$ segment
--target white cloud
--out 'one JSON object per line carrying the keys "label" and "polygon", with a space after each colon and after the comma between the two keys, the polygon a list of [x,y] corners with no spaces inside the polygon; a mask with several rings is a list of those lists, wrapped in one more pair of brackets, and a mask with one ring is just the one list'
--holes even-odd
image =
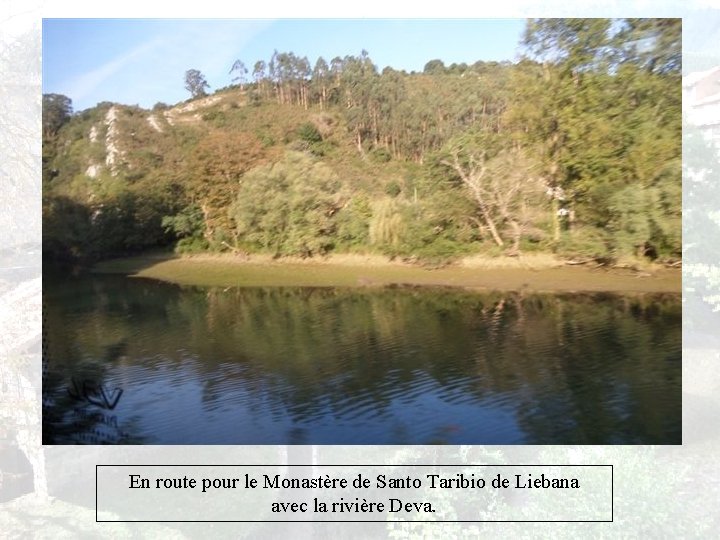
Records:
{"label": "white cloud", "polygon": [[81,100],[90,95],[104,82],[121,70],[121,69],[132,61],[137,59],[141,56],[148,53],[161,44],[161,40],[157,38],[140,45],[127,53],[111,60],[91,71],[76,77],[67,82],[64,86],[68,95],[72,96],[74,99]]}
{"label": "white cloud", "polygon": [[166,56],[168,67],[179,73],[191,68],[199,69],[206,76],[213,87],[228,85],[230,78],[228,73],[234,61],[243,56],[242,51],[250,41],[272,24],[273,20],[218,20],[210,21],[199,20],[189,22],[183,33],[178,32],[172,38],[167,35],[168,52]]}

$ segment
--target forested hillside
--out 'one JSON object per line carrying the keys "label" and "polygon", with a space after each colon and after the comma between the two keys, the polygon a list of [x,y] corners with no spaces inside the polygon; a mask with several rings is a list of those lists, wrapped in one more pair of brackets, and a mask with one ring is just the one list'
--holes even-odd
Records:
{"label": "forested hillside", "polygon": [[442,59],[429,59],[422,74],[377,68],[368,53],[313,61],[292,52],[276,52],[270,59],[239,60],[229,67],[232,84],[209,95],[202,73],[190,68],[184,81],[192,97],[179,105],[156,104],[151,110],[106,102],[74,114],[70,96],[43,96],[43,249],[47,260],[86,262],[163,246],[183,252],[212,251],[308,256],[350,252],[377,253],[423,262],[446,262],[471,253],[492,255],[549,252],[573,259],[615,262],[639,257],[673,262],[681,256],[681,23],[679,19],[545,19],[528,21],[523,46],[525,57],[517,63],[483,62],[446,65]]}

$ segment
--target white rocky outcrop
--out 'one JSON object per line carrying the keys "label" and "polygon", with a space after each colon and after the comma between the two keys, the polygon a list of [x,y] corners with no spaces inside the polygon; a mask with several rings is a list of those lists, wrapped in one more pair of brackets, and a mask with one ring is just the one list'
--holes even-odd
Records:
{"label": "white rocky outcrop", "polygon": [[183,105],[176,107],[172,108],[169,112],[175,114],[181,114],[198,111],[197,110],[209,107],[219,102],[222,98],[222,96],[210,96],[205,98],[199,99]]}
{"label": "white rocky outcrop", "polygon": [[101,168],[101,166],[96,164],[93,164],[89,165],[85,173],[85,175],[91,178],[97,178],[100,172]]}
{"label": "white rocky outcrop", "polygon": [[[97,164],[91,162],[86,170],[85,175],[91,178],[97,178],[99,174],[101,169],[101,165]],[[93,125],[90,130],[89,135],[89,141],[93,144],[98,142],[99,133],[98,126]]]}
{"label": "white rocky outcrop", "polygon": [[112,175],[117,175],[117,166],[123,156],[123,152],[119,149],[118,145],[119,131],[117,125],[117,121],[119,110],[116,106],[112,106],[108,111],[105,118],[105,123],[107,126],[107,132],[105,140],[106,146],[106,165]]}
{"label": "white rocky outcrop", "polygon": [[201,116],[197,111],[207,108],[216,104],[222,100],[223,96],[216,95],[196,100],[186,104],[174,107],[164,112],[165,118],[170,125],[174,125],[177,123],[192,123],[201,121]]}
{"label": "white rocky outcrop", "polygon": [[150,115],[147,119],[148,124],[156,131],[160,133],[164,133],[161,125],[159,122],[157,117],[153,114],[154,115]]}

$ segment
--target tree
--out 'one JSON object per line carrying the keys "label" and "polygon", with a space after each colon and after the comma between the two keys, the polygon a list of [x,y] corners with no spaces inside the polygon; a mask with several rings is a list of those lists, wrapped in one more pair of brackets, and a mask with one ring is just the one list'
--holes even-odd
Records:
{"label": "tree", "polygon": [[203,221],[203,233],[208,245],[222,245],[226,238],[230,239],[233,231],[228,221],[227,209],[234,199],[238,183],[242,175],[252,167],[263,162],[265,153],[260,142],[254,135],[240,132],[232,134],[216,132],[207,134],[187,157],[189,178],[186,184],[186,191],[189,196],[191,204],[200,209]]}
{"label": "tree", "polygon": [[205,97],[207,94],[206,89],[210,88],[203,74],[198,69],[191,69],[185,72],[185,87],[191,94],[192,98],[196,98]]}
{"label": "tree", "polygon": [[176,251],[181,252],[188,252],[205,250],[210,246],[204,236],[205,228],[204,216],[202,210],[196,205],[189,205],[173,216],[165,216],[162,220],[162,226],[166,232],[174,234],[178,240],[176,247]]}
{"label": "tree", "polygon": [[42,115],[43,137],[53,137],[61,127],[71,118],[72,112],[72,100],[66,96],[59,94],[43,94],[42,99]]}
{"label": "tree", "polygon": [[[163,230],[154,209],[159,207],[174,238],[215,249],[251,247],[285,253],[315,253],[361,245],[399,256],[429,255],[448,258],[476,249],[480,241],[514,252],[538,242],[564,255],[610,259],[609,254],[657,253],[659,258],[679,256],[681,96],[679,80],[679,21],[665,20],[530,20],[525,39],[527,57],[517,64],[490,62],[444,66],[442,60],[429,60],[422,76],[386,68],[380,73],[366,52],[311,63],[292,52],[274,52],[271,58],[251,64],[235,61],[230,74],[248,88],[247,102],[263,107],[239,108],[236,103],[216,104],[202,115],[211,122],[174,122],[178,115],[169,113],[164,133],[153,129],[164,106],[158,105],[153,119],[123,108],[115,126],[127,165],[114,183],[86,177],[89,165],[105,161],[104,124],[109,104],[74,115],[65,96],[43,96],[43,180],[52,192],[86,204],[92,217],[101,203],[106,207],[92,225],[105,252],[122,244],[114,231],[132,234],[137,247]],[[350,205],[337,211],[334,198],[310,222],[303,222],[296,201],[279,200],[261,226],[248,219],[264,190],[280,198],[296,197],[307,202],[300,188],[315,166],[295,156],[276,170],[261,165],[276,162],[286,146],[321,156],[351,190],[346,199],[366,200],[354,215]],[[194,97],[205,95],[208,84],[198,70],[188,70],[185,83]],[[151,205],[142,203],[147,189],[163,180],[173,185]],[[298,177],[286,191],[275,189],[283,170]],[[126,180],[132,197],[109,196]],[[242,184],[262,177],[258,190]],[[227,214],[232,205],[244,210],[236,216]],[[317,106],[313,115],[301,109]],[[238,204],[240,191],[249,198]],[[283,234],[273,238],[273,226]]]}
{"label": "tree", "polygon": [[298,152],[288,152],[281,160],[273,164],[257,167],[247,172],[239,182],[235,201],[229,208],[228,215],[233,220],[236,238],[244,245],[269,251],[277,255],[298,255],[303,256],[322,255],[332,249],[335,241],[335,216],[344,206],[345,196],[340,193],[341,184],[336,174],[326,165]]}
{"label": "tree", "polygon": [[312,81],[321,109],[325,109],[328,99],[328,90],[330,69],[323,57],[319,57],[315,64],[312,75]]}
{"label": "tree", "polygon": [[670,19],[655,18],[649,19],[637,19],[632,18],[621,20],[620,29],[614,37],[614,44],[617,49],[616,58],[618,62],[633,63],[651,73],[680,75],[682,65],[682,19]]}
{"label": "tree", "polygon": [[248,73],[248,70],[245,65],[242,61],[238,59],[233,64],[229,73],[230,75],[235,74],[232,80],[234,82],[239,82],[242,89],[247,80],[246,78]]}
{"label": "tree", "polygon": [[293,75],[296,81],[296,92],[299,105],[300,103],[307,111],[309,104],[309,82],[312,76],[312,69],[309,60],[305,57],[295,57],[293,60]]}
{"label": "tree", "polygon": [[533,172],[533,163],[519,148],[512,148],[500,135],[485,130],[466,134],[451,141],[445,152],[446,156],[440,163],[453,170],[471,195],[478,208],[480,215],[494,242],[501,247],[506,245],[501,233],[503,225],[508,227],[513,243],[509,253],[516,256],[519,252],[521,238],[529,222],[528,210],[542,189],[542,182]]}
{"label": "tree", "polygon": [[[530,144],[541,144],[544,169],[543,174],[546,184],[556,192],[561,189],[573,196],[573,181],[578,174],[569,167],[568,160],[579,159],[578,155],[572,156],[571,145],[580,141],[584,144],[582,137],[573,137],[572,125],[588,131],[586,119],[594,121],[599,118],[577,104],[588,84],[582,85],[583,78],[603,64],[602,60],[608,41],[608,32],[611,25],[609,19],[530,19],[527,25],[522,42],[528,54],[542,64],[541,74],[531,69],[517,73],[524,80],[516,85],[523,96],[514,104],[524,107],[523,102],[535,105],[524,112],[528,121],[525,128]],[[553,234],[555,242],[560,241],[559,200],[553,197]]]}
{"label": "tree", "polygon": [[523,45],[532,55],[544,63],[549,63],[561,66],[577,74],[597,67],[600,61],[606,59],[607,48],[611,23],[610,19],[532,19],[528,21],[523,40]]}
{"label": "tree", "polygon": [[[673,191],[672,184],[680,185],[679,163],[681,106],[679,76],[679,21],[667,19],[642,20],[638,19],[536,19],[529,21],[524,38],[525,49],[538,63],[527,61],[517,70],[514,86],[518,91],[509,115],[520,143],[539,147],[543,166],[542,176],[553,192],[561,191],[568,198],[562,203],[576,210],[577,223],[613,232],[615,239],[608,244],[618,254],[646,251],[675,251],[676,236],[670,231],[677,222],[678,207],[664,203]],[[559,212],[568,212],[555,197],[553,201],[554,240],[561,241]],[[631,215],[637,211],[653,218],[636,219]]]}
{"label": "tree", "polygon": [[439,59],[434,59],[426,63],[422,72],[429,75],[436,75],[445,73],[445,66],[443,61]]}
{"label": "tree", "polygon": [[345,114],[348,130],[353,134],[358,152],[364,156],[363,142],[368,138],[372,141],[377,133],[378,113],[377,103],[373,96],[378,77],[377,68],[372,62],[367,51],[363,49],[359,57],[351,56],[346,56],[343,61],[342,71],[340,81],[345,91]]}
{"label": "tree", "polygon": [[266,72],[267,68],[267,64],[264,61],[260,60],[254,64],[253,73],[253,77],[258,88],[261,92],[264,98],[268,98],[267,80],[267,76]]}

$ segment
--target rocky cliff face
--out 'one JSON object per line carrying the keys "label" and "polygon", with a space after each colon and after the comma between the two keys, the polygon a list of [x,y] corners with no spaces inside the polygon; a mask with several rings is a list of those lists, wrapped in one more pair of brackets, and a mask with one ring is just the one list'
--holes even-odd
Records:
{"label": "rocky cliff face", "polygon": [[[140,135],[143,143],[156,143],[161,139],[173,136],[173,128],[177,126],[186,127],[191,126],[197,130],[196,135],[201,135],[213,127],[205,122],[204,115],[210,111],[210,117],[215,118],[232,107],[237,109],[245,102],[244,97],[238,93],[227,95],[216,95],[182,104],[163,110],[146,111],[133,107],[116,104],[111,105],[102,116],[89,125],[87,136],[88,145],[76,144],[74,149],[86,158],[83,175],[91,179],[100,179],[104,172],[116,178],[122,169],[132,169],[137,159],[137,149],[133,143]],[[66,140],[74,135],[65,130],[64,135],[66,147],[78,141]],[[146,126],[139,125],[138,119],[144,119]],[[153,132],[140,134],[148,128]]]}

